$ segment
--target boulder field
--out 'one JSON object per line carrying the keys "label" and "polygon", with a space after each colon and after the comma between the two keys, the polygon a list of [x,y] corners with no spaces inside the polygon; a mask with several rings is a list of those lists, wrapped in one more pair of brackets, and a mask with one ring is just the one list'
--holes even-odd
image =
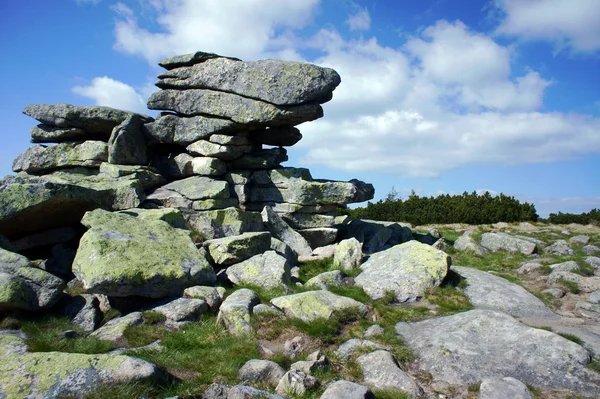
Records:
{"label": "boulder field", "polygon": [[30,130],[32,144],[12,163],[15,174],[0,181],[0,398],[126,397],[179,398],[425,398],[600,397],[600,259],[600,228],[571,226],[557,231],[550,226],[508,225],[420,228],[401,223],[351,219],[343,215],[346,205],[373,199],[373,185],[356,180],[344,182],[313,178],[308,169],[280,165],[288,160],[286,149],[303,138],[298,125],[323,117],[323,104],[331,100],[341,78],[334,70],[306,63],[265,60],[248,62],[201,51],[166,59],[147,108],[161,111],[156,118],[107,107],[33,103],[22,112],[40,122]]}

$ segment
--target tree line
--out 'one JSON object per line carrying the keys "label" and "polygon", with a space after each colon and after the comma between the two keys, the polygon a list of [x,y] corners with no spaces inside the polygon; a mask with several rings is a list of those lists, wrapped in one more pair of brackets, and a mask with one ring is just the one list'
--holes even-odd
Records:
{"label": "tree line", "polygon": [[568,224],[573,223],[584,224],[600,224],[600,210],[594,207],[590,212],[578,214],[566,213],[559,212],[557,213],[550,213],[547,222],[554,224]]}

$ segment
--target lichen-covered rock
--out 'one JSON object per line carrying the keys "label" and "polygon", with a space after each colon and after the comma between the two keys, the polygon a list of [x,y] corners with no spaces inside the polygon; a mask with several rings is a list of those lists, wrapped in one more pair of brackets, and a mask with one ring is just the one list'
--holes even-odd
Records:
{"label": "lichen-covered rock", "polygon": [[574,250],[570,248],[566,240],[557,240],[552,244],[543,249],[543,252],[548,254],[561,255],[573,255],[575,254]]}
{"label": "lichen-covered rock", "polygon": [[549,266],[552,270],[553,271],[566,271],[573,272],[580,271],[580,268],[576,261],[568,261],[556,264],[549,265]]}
{"label": "lichen-covered rock", "polygon": [[188,223],[191,228],[206,239],[220,238],[230,236],[240,235],[246,232],[253,232],[264,231],[264,228],[260,213],[254,212],[248,212],[238,208],[228,207],[229,208],[189,213],[185,214]]}
{"label": "lichen-covered rock", "polygon": [[35,311],[50,308],[60,300],[65,284],[63,280],[43,270],[33,267],[30,261],[24,256],[0,248],[0,310],[11,310],[18,309],[31,311]]}
{"label": "lichen-covered rock", "polygon": [[225,296],[226,292],[225,288],[221,287],[197,286],[192,286],[194,287],[189,287],[184,290],[184,295],[185,297],[202,299],[207,303],[211,311],[217,311],[222,303]]}
{"label": "lichen-covered rock", "polygon": [[290,270],[290,266],[287,259],[273,251],[268,251],[263,254],[259,254],[227,268],[226,272],[229,280],[236,285],[250,285],[270,289],[285,287],[286,285],[291,283]]}
{"label": "lichen-covered rock", "polygon": [[487,378],[482,381],[480,387],[480,399],[504,399],[508,398],[515,399],[533,399],[526,385],[514,378],[510,377],[505,377],[503,378]]}
{"label": "lichen-covered rock", "polygon": [[146,148],[146,142],[142,130],[142,122],[139,116],[135,114],[130,114],[124,121],[113,129],[108,143],[109,147],[108,154],[108,161],[113,164],[130,165],[146,165],[148,162]]}
{"label": "lichen-covered rock", "polygon": [[164,144],[169,144],[188,145],[199,140],[207,138],[214,134],[230,131],[238,125],[230,120],[204,116],[184,117],[168,113],[162,115],[155,121],[145,125],[145,127],[148,141]]}
{"label": "lichen-covered rock", "polygon": [[31,142],[36,143],[56,143],[66,141],[84,141],[87,139],[94,139],[82,129],[69,127],[65,128],[60,128],[43,124],[40,124],[30,129]]}
{"label": "lichen-covered rock", "polygon": [[391,347],[365,339],[353,338],[349,340],[342,343],[334,353],[340,359],[344,361],[348,360],[354,354],[358,352],[373,352],[379,350],[386,350],[388,351],[392,349]]}
{"label": "lichen-covered rock", "polygon": [[125,316],[115,318],[110,320],[100,328],[93,332],[90,336],[103,340],[108,341],[118,346],[125,346],[126,342],[124,334],[126,329],[132,326],[142,324],[143,321],[142,312],[133,312]]}
{"label": "lichen-covered rock", "polygon": [[424,292],[428,289],[439,285],[446,276],[451,260],[447,254],[428,245],[413,241],[392,247],[392,248],[372,255],[361,267],[362,271],[355,279],[356,285],[363,288],[366,293],[373,299],[383,298],[387,292],[393,292],[398,302],[414,301],[423,296]]}
{"label": "lichen-covered rock", "polygon": [[269,360],[254,359],[247,361],[238,372],[238,379],[243,383],[247,383],[254,384],[259,383],[266,384],[272,387],[276,387],[279,382],[286,372],[279,364]]}
{"label": "lichen-covered rock", "polygon": [[149,109],[160,110],[172,110],[185,116],[208,115],[229,119],[237,123],[248,125],[266,126],[295,125],[323,117],[323,110],[319,104],[307,104],[284,107],[240,96],[235,94],[201,89],[193,89],[181,91],[170,89],[158,91],[151,95],[147,103]]}
{"label": "lichen-covered rock", "polygon": [[186,149],[189,153],[196,156],[216,158],[229,161],[236,159],[245,154],[252,152],[252,145],[228,145],[220,144],[204,140],[199,140],[189,145]]}
{"label": "lichen-covered rock", "polygon": [[139,218],[143,220],[149,220],[153,221],[160,220],[167,223],[174,228],[185,229],[186,227],[186,223],[182,213],[179,209],[171,208],[148,209],[134,208],[121,211],[119,213]]}
{"label": "lichen-covered rock", "polygon": [[519,252],[525,255],[531,255],[537,251],[537,245],[529,240],[526,240],[522,238],[509,235],[505,233],[483,233],[481,240],[481,245],[493,252],[499,251],[500,250],[512,252]]}
{"label": "lichen-covered rock", "polygon": [[474,232],[471,230],[467,230],[455,241],[453,245],[456,250],[463,251],[468,251],[472,252],[477,255],[485,255],[488,251],[488,250],[479,245],[471,236]]}
{"label": "lichen-covered rock", "polygon": [[331,98],[331,93],[341,82],[339,75],[333,69],[321,67],[306,63],[283,61],[270,59],[246,62],[220,57],[209,59],[193,66],[174,69],[159,75],[159,81],[155,84],[162,89],[209,89],[234,93],[247,97],[257,99],[278,105],[293,105],[311,102],[325,102]]}
{"label": "lichen-covered rock", "polygon": [[586,292],[592,292],[596,290],[600,289],[600,277],[586,277],[567,271],[553,271],[547,278],[547,284],[551,285],[554,284],[560,284],[561,281],[565,281],[575,283],[581,291]]}
{"label": "lichen-covered rock", "polygon": [[194,176],[181,180],[177,180],[160,187],[148,196],[148,200],[159,201],[164,198],[168,198],[169,192],[175,192],[191,202],[193,201],[207,199],[223,199],[229,197],[229,190],[227,182],[210,178],[205,176]]}
{"label": "lichen-covered rock", "polygon": [[327,388],[319,399],[376,399],[372,392],[368,387],[345,380],[340,380],[334,382],[327,386]]}
{"label": "lichen-covered rock", "polygon": [[110,210],[117,210],[133,208],[138,206],[144,194],[141,182],[132,176],[124,176],[120,178],[108,178],[102,175],[92,176],[77,173],[56,172],[39,177],[22,174],[10,176],[0,182],[0,234],[4,234],[9,238],[22,236],[26,234],[50,229],[54,227],[77,224],[85,212],[97,208],[102,208]]}
{"label": "lichen-covered rock", "polygon": [[402,337],[403,341],[415,354],[421,370],[431,373],[434,380],[442,380],[454,385],[467,385],[477,383],[485,378],[495,375],[517,378],[524,383],[532,386],[553,389],[568,389],[590,397],[597,397],[600,392],[600,376],[584,367],[590,360],[590,354],[579,345],[551,332],[527,326],[501,312],[478,309],[450,316],[436,318],[413,323],[399,322],[396,326],[396,332]]}
{"label": "lichen-covered rock", "polygon": [[135,295],[157,298],[172,295],[180,295],[186,287],[194,285],[213,284],[216,280],[215,273],[202,252],[197,250],[188,231],[174,228],[162,220],[146,220],[131,216],[99,210],[86,213],[81,222],[90,229],[82,236],[73,267],[73,272],[89,291],[117,297]]}
{"label": "lichen-covered rock", "polygon": [[230,386],[217,383],[212,383],[202,395],[202,399],[285,399],[284,397],[274,394],[249,386],[240,385]]}
{"label": "lichen-covered rock", "polygon": [[36,145],[29,148],[18,156],[13,163],[13,172],[19,172],[36,173],[56,169],[70,167],[99,167],[101,163],[108,161],[108,146],[105,142],[99,141],[86,141],[82,143],[64,143],[48,146]]}
{"label": "lichen-covered rock", "polygon": [[379,350],[374,352],[359,356],[356,360],[362,371],[363,375],[364,383],[374,389],[393,390],[407,393],[410,397],[415,398],[421,397],[422,389],[408,374],[401,370],[395,358],[389,351]]}
{"label": "lichen-covered rock", "polygon": [[362,244],[355,238],[353,237],[349,239],[343,240],[335,246],[334,259],[334,267],[338,267],[344,270],[352,270],[358,268],[362,261],[363,256],[362,249]]}
{"label": "lichen-covered rock", "polygon": [[152,164],[165,176],[176,179],[197,175],[204,176],[219,176],[225,174],[226,170],[226,165],[224,161],[218,158],[202,157],[193,157],[185,152],[174,156],[172,155],[156,159]]}
{"label": "lichen-covered rock", "polygon": [[318,275],[310,279],[305,283],[304,287],[317,287],[321,289],[326,289],[329,287],[339,287],[344,285],[344,276],[341,271],[337,270],[325,272]]}
{"label": "lichen-covered rock", "polygon": [[[107,141],[114,127],[120,124],[133,113],[108,107],[100,106],[75,106],[68,104],[33,104],[26,107],[22,112],[46,125],[63,128],[80,128],[93,135],[98,135]],[[136,114],[144,124],[153,121],[153,118],[145,115]]]}
{"label": "lichen-covered rock", "polygon": [[69,318],[72,323],[82,328],[84,332],[91,333],[99,326],[102,318],[102,313],[99,307],[99,300],[91,294],[83,294],[82,295],[68,296],[62,301],[63,305],[60,312]]}
{"label": "lichen-covered rock", "polygon": [[244,233],[238,236],[233,236],[216,239],[208,240],[203,243],[214,262],[219,265],[226,266],[241,262],[256,255],[261,254],[270,249],[271,243],[271,234],[267,232],[254,232],[252,233]]}
{"label": "lichen-covered rock", "polygon": [[104,177],[117,179],[124,176],[128,176],[133,179],[139,180],[145,190],[161,185],[165,184],[166,182],[165,178],[155,169],[150,167],[135,165],[118,165],[107,163],[102,163],[99,170],[100,172],[99,176]]}
{"label": "lichen-covered rock", "polygon": [[234,60],[240,60],[233,57],[227,57],[219,55],[214,53],[210,53],[201,51],[198,51],[193,53],[169,57],[159,62],[158,65],[168,70],[183,67],[192,66],[196,64],[202,63],[210,59],[217,58],[228,58]]}
{"label": "lichen-covered rock", "polygon": [[217,319],[217,322],[223,324],[231,334],[237,335],[252,334],[252,328],[250,321],[252,310],[254,306],[260,303],[259,297],[250,289],[238,289],[225,299],[221,305]]}
{"label": "lichen-covered rock", "polygon": [[6,399],[37,398],[50,399],[66,397],[83,397],[93,393],[102,384],[135,383],[149,380],[158,383],[164,383],[166,379],[164,374],[153,364],[143,360],[127,356],[108,355],[102,354],[91,355],[59,352],[44,352],[30,353],[26,352],[26,345],[23,336],[2,332],[0,336],[0,356],[3,360],[0,364],[0,395]]}
{"label": "lichen-covered rock", "polygon": [[311,291],[290,295],[275,298],[271,300],[271,304],[277,308],[283,310],[286,316],[299,319],[308,322],[320,319],[330,319],[341,313],[347,315],[351,313],[358,318],[363,317],[367,310],[365,305],[353,299],[335,294],[324,290]]}
{"label": "lichen-covered rock", "polygon": [[166,318],[165,325],[170,328],[178,329],[183,325],[196,320],[204,313],[208,312],[209,308],[208,304],[203,299],[195,298],[178,298],[174,300],[162,305],[152,308],[153,311],[163,314]]}
{"label": "lichen-covered rock", "polygon": [[265,225],[274,237],[279,239],[289,245],[296,254],[300,256],[309,256],[312,254],[312,250],[309,244],[299,233],[294,230],[275,212],[268,206],[265,207],[261,213],[262,219]]}

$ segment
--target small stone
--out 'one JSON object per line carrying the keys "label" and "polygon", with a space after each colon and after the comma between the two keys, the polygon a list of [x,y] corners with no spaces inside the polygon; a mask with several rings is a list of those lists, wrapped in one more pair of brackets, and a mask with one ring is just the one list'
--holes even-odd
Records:
{"label": "small stone", "polygon": [[595,290],[597,291],[592,292],[588,298],[588,302],[596,304],[600,304],[600,290]]}
{"label": "small stone", "polygon": [[205,301],[209,307],[212,312],[217,311],[221,304],[226,293],[225,288],[221,287],[199,286],[192,286],[194,287],[189,287],[184,290],[184,295],[185,297],[201,299]]}
{"label": "small stone", "polygon": [[229,279],[234,285],[243,285],[248,284],[257,286],[268,289],[281,288],[285,289],[286,285],[291,283],[290,266],[287,259],[273,251],[267,251],[263,254],[255,255],[248,259],[227,268],[226,272]]}
{"label": "small stone", "polygon": [[575,251],[570,248],[566,240],[557,240],[552,244],[544,249],[543,252],[548,254],[561,255],[574,255]]}
{"label": "small stone", "polygon": [[341,271],[337,270],[333,270],[335,271],[325,272],[320,274],[310,279],[305,283],[305,287],[317,287],[321,289],[326,289],[329,287],[340,287],[344,285],[344,276]]}
{"label": "small stone", "polygon": [[557,298],[562,298],[565,294],[566,293],[562,290],[558,288],[550,288],[542,291],[543,293],[547,293]]}
{"label": "small stone", "polygon": [[372,392],[368,387],[344,380],[340,380],[330,384],[319,399],[376,399]]}
{"label": "small stone", "polygon": [[353,338],[349,340],[342,343],[334,353],[341,360],[345,361],[349,359],[354,354],[359,351],[363,352],[366,351],[387,350],[391,350],[391,347],[368,340],[362,340],[357,338]]}
{"label": "small stone", "polygon": [[561,263],[557,264],[553,264],[549,266],[553,271],[569,271],[567,272],[579,271],[580,269],[579,265],[574,261],[568,261]]}
{"label": "small stone", "polygon": [[282,378],[276,388],[276,392],[281,395],[286,395],[301,396],[316,386],[317,382],[316,378],[299,371],[288,371]]}
{"label": "small stone", "polygon": [[385,333],[385,330],[382,326],[378,325],[372,325],[366,329],[363,335],[364,338],[373,338],[381,336]]}
{"label": "small stone", "polygon": [[118,346],[125,346],[126,343],[124,334],[126,329],[131,326],[142,324],[143,321],[142,312],[134,312],[125,316],[119,317],[111,320],[94,332],[89,336],[108,341]]}
{"label": "small stone", "polygon": [[243,383],[247,383],[251,384],[262,383],[272,387],[276,387],[286,372],[280,365],[272,361],[266,360],[253,359],[245,363],[239,371],[238,374],[238,379]]}
{"label": "small stone", "polygon": [[579,235],[577,236],[571,237],[569,240],[569,242],[573,244],[584,245],[584,246],[587,245],[591,237],[583,235]]}
{"label": "small stone", "polygon": [[423,391],[421,388],[410,376],[400,369],[396,360],[390,352],[379,350],[374,352],[357,357],[357,361],[362,371],[365,384],[373,388],[380,389],[386,389],[402,391],[413,397],[420,397]]}
{"label": "small stone", "polygon": [[595,254],[596,253],[600,253],[600,248],[594,245],[587,245],[582,248],[582,249],[586,254],[591,255]]}

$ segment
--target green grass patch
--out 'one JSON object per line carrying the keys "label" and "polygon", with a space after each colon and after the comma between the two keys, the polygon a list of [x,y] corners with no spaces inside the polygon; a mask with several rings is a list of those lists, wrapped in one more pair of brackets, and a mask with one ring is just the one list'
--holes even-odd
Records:
{"label": "green grass patch", "polygon": [[334,270],[333,262],[333,258],[329,258],[325,259],[321,259],[307,262],[299,263],[299,277],[300,281],[304,283],[310,279],[324,272]]}
{"label": "green grass patch", "polygon": [[379,390],[377,389],[372,391],[376,399],[408,399],[412,398],[412,396],[405,392],[404,392],[397,390],[392,390],[388,389],[384,390]]}
{"label": "green grass patch", "polygon": [[359,302],[364,303],[369,303],[373,301],[365,292],[362,287],[356,286],[343,286],[341,287],[329,287],[328,290],[333,293],[339,295],[351,298]]}
{"label": "green grass patch", "polygon": [[599,373],[600,373],[600,362],[598,361],[592,361],[585,366],[590,369]]}
{"label": "green grass patch", "polygon": [[484,271],[493,271],[499,273],[507,273],[512,272],[519,268],[524,261],[529,260],[527,256],[519,253],[497,252],[489,253],[484,256],[477,255],[467,251],[457,252],[453,255],[453,259],[452,263],[455,265],[466,266],[478,269]]}
{"label": "green grass patch", "polygon": [[583,340],[582,340],[577,336],[571,334],[563,333],[558,333],[558,335],[562,336],[562,337],[571,341],[579,345],[581,345],[583,344]]}
{"label": "green grass patch", "polygon": [[113,319],[117,318],[121,316],[121,312],[114,308],[112,308],[103,314],[103,318],[100,324],[100,327],[104,326],[107,322]]}
{"label": "green grass patch", "polygon": [[463,234],[454,230],[444,229],[441,230],[439,230],[442,237],[446,239],[450,244],[454,244],[454,242]]}
{"label": "green grass patch", "polygon": [[451,286],[441,286],[428,290],[424,297],[427,301],[438,306],[438,316],[445,316],[467,311],[473,309],[473,306],[461,289]]}
{"label": "green grass patch", "polygon": [[[84,399],[103,399],[110,398],[129,399],[152,398],[159,398],[161,393],[161,387],[154,385],[149,382],[136,382],[134,383],[113,384],[107,385],[101,385],[84,397]],[[64,399],[76,399],[73,397],[68,397]]]}
{"label": "green grass patch", "polygon": [[574,294],[578,294],[581,293],[579,286],[576,282],[566,280],[562,278],[557,281],[557,282],[564,287]]}
{"label": "green grass patch", "polygon": [[143,313],[142,311],[143,322],[144,324],[151,325],[158,324],[163,322],[167,319],[165,315],[159,312],[153,311],[144,311]]}
{"label": "green grass patch", "polygon": [[164,338],[167,331],[162,326],[144,323],[143,324],[127,327],[124,332],[124,336],[129,346],[134,348],[148,345],[160,339]]}

